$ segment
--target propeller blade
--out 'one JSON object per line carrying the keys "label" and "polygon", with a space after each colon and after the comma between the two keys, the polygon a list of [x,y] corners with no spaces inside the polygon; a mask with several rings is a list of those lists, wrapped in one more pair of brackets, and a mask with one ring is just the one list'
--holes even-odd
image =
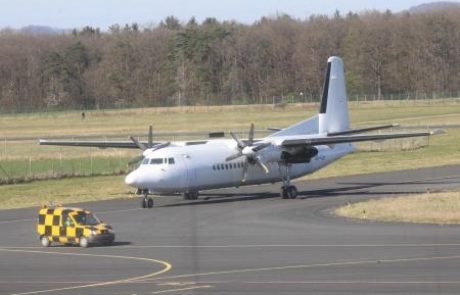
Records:
{"label": "propeller blade", "polygon": [[138,156],[137,156],[131,159],[128,163],[130,165],[136,164],[138,162],[143,160],[144,158],[144,156],[142,155]]}
{"label": "propeller blade", "polygon": [[147,149],[147,146],[144,146],[146,145],[140,142],[132,136],[130,136],[130,139],[136,144],[138,148],[144,151]]}
{"label": "propeller blade", "polygon": [[269,170],[265,164],[261,161],[259,157],[255,157],[254,159],[256,162],[265,172],[267,175],[269,172]]}
{"label": "propeller blade", "polygon": [[234,140],[238,143],[238,148],[240,149],[244,149],[242,148],[246,147],[246,144],[239,139],[233,132],[230,132],[230,133]]}
{"label": "propeller blade", "polygon": [[225,159],[226,161],[230,161],[238,158],[244,155],[240,152],[242,151],[237,152],[239,153],[230,156]]}
{"label": "propeller blade", "polygon": [[254,125],[252,122],[251,124],[248,136],[249,144],[250,145],[254,144],[253,143],[254,137]]}
{"label": "propeller blade", "polygon": [[168,142],[164,142],[166,143],[161,143],[156,145],[152,147],[152,151],[158,150],[159,149],[164,148],[170,145],[172,143]]}
{"label": "propeller blade", "polygon": [[271,145],[271,143],[269,142],[265,143],[263,143],[257,146],[252,149],[254,151],[252,152],[257,152]]}
{"label": "propeller blade", "polygon": [[153,147],[153,129],[152,125],[149,126],[148,141],[148,146],[149,148]]}
{"label": "propeller blade", "polygon": [[241,181],[243,184],[246,180],[247,176],[248,165],[245,163],[243,167],[243,177]]}

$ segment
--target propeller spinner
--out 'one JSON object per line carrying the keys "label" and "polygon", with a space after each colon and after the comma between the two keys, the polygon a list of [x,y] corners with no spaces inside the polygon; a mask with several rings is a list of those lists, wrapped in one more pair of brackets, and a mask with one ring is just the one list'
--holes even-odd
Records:
{"label": "propeller spinner", "polygon": [[[250,129],[248,135],[248,140],[245,142],[239,139],[237,135],[230,131],[231,136],[237,143],[237,153],[230,156],[226,158],[226,161],[231,161],[240,157],[245,157],[247,162],[252,165],[257,165],[262,168],[267,175],[269,173],[269,169],[267,167],[263,162],[258,152],[271,145],[272,144],[268,142],[254,145],[254,124],[251,124]],[[244,165],[243,175],[242,182],[246,180],[247,175],[247,171],[248,165]]]}

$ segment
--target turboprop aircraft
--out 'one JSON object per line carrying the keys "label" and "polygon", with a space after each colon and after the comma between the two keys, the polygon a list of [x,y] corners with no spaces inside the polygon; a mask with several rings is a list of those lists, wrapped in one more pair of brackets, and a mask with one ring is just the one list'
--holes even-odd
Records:
{"label": "turboprop aircraft", "polygon": [[323,93],[320,106],[319,114],[262,138],[254,138],[254,124],[250,126],[248,139],[243,140],[231,132],[232,139],[219,139],[195,141],[153,142],[151,127],[149,132],[148,141],[139,141],[131,136],[131,141],[70,141],[40,140],[40,145],[84,146],[106,148],[110,147],[121,148],[139,148],[144,152],[133,161],[142,161],[138,168],[128,174],[125,179],[126,184],[136,188],[138,194],[143,196],[142,207],[153,208],[153,200],[148,194],[183,193],[184,199],[193,200],[198,199],[199,191],[212,189],[271,183],[282,182],[280,194],[282,199],[297,198],[297,188],[291,184],[291,180],[319,170],[354,150],[353,142],[370,141],[412,137],[429,136],[438,132],[404,133],[396,133],[372,135],[355,135],[357,134],[391,127],[395,125],[388,125],[357,129],[349,129],[348,99],[346,92],[344,70],[341,58],[331,56],[328,60]]}

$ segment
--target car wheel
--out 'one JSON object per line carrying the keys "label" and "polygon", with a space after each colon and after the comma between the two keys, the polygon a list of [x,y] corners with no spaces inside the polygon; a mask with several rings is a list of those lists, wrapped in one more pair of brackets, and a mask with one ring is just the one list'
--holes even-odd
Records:
{"label": "car wheel", "polygon": [[83,237],[80,237],[79,242],[80,247],[86,248],[86,246],[87,248],[89,244],[87,238]]}
{"label": "car wheel", "polygon": [[42,246],[47,247],[49,247],[51,245],[51,241],[50,241],[49,237],[45,236],[42,236],[40,239]]}

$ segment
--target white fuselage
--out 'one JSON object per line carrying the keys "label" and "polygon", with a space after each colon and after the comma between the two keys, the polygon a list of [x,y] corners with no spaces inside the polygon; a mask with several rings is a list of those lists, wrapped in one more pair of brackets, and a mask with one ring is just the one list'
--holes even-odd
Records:
{"label": "white fuselage", "polygon": [[[186,192],[249,185],[280,182],[286,175],[286,171],[289,171],[289,178],[294,179],[313,172],[327,165],[353,151],[353,144],[338,144],[332,147],[326,146],[317,146],[318,153],[309,163],[289,164],[289,169],[278,160],[271,160],[266,162],[269,173],[265,172],[260,166],[248,164],[243,156],[231,161],[226,161],[227,157],[235,153],[235,142],[231,140],[214,140],[197,144],[189,145],[182,143],[177,143],[165,148],[147,153],[143,163],[126,177],[125,182],[129,185],[144,190],[148,190],[153,193],[165,193]],[[244,165],[248,165],[247,175],[243,182]],[[269,147],[275,149],[277,147]]]}

